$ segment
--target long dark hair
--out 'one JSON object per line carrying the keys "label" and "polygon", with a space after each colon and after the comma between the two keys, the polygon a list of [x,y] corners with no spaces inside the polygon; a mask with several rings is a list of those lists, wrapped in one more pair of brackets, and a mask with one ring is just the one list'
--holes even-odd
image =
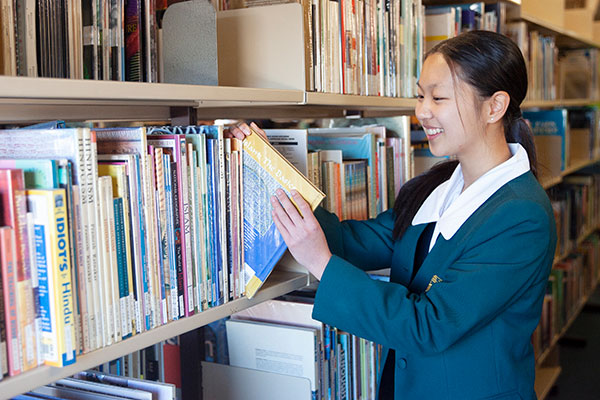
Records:
{"label": "long dark hair", "polygon": [[[522,117],[520,106],[527,93],[527,70],[521,51],[513,41],[504,35],[487,31],[470,31],[440,43],[430,50],[424,58],[436,53],[442,55],[447,63],[455,80],[459,79],[473,87],[482,100],[488,98],[498,91],[506,91],[511,100],[502,119],[506,141],[510,143],[520,143],[527,152],[532,173],[537,177],[536,153],[531,130]],[[411,223],[414,216],[424,201],[438,185],[449,179],[458,164],[457,159],[441,163],[406,183],[400,190],[394,205],[396,219],[393,234],[395,238],[401,237]]]}

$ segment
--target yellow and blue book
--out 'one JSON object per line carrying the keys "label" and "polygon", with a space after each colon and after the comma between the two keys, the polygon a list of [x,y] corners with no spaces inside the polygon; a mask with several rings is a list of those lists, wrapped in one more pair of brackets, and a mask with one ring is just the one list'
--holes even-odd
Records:
{"label": "yellow and blue book", "polygon": [[271,214],[270,198],[278,188],[283,189],[290,197],[290,190],[295,189],[308,202],[314,211],[325,195],[287,160],[265,139],[258,133],[254,132],[243,141],[243,164],[244,168],[243,179],[243,193],[244,255],[244,273],[246,277],[245,293],[248,298],[252,298],[265,281],[270,273],[285,251],[287,247],[281,235],[274,224]]}
{"label": "yellow and blue book", "polygon": [[67,212],[65,189],[36,189],[26,191],[28,207],[33,215],[36,261],[39,283],[39,310],[41,317],[41,352],[45,364],[60,367],[75,363],[76,354],[75,318],[70,256],[68,216]]}

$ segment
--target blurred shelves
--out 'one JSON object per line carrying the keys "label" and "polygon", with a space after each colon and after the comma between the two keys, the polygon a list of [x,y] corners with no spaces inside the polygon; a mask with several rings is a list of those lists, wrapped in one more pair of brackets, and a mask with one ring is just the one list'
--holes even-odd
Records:
{"label": "blurred shelves", "polygon": [[594,159],[580,162],[573,166],[571,166],[564,170],[559,177],[555,177],[547,178],[540,182],[544,188],[544,189],[548,189],[559,184],[563,182],[563,178],[578,171],[591,166],[599,162],[600,162],[600,157]]}
{"label": "blurred shelves", "polygon": [[527,100],[523,102],[521,108],[525,109],[536,108],[545,109],[571,107],[584,107],[589,106],[598,105],[599,101],[595,99],[563,99],[561,100]]}
{"label": "blurred shelves", "polygon": [[536,368],[535,390],[538,400],[544,400],[547,396],[558,378],[561,372],[561,367],[547,367],[545,368]]}

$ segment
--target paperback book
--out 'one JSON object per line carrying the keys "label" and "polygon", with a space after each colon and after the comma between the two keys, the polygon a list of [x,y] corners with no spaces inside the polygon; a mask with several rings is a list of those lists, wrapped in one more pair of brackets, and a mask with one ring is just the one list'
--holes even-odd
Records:
{"label": "paperback book", "polygon": [[272,219],[269,198],[281,187],[290,197],[290,190],[296,189],[314,210],[325,196],[322,192],[277,151],[271,144],[258,133],[254,132],[243,141],[243,194],[244,256],[245,291],[248,298],[252,298],[265,281],[275,265],[283,254],[287,247]]}

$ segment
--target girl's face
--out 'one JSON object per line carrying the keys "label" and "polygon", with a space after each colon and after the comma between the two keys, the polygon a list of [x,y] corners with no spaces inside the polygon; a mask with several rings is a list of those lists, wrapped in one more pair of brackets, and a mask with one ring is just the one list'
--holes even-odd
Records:
{"label": "girl's face", "polygon": [[428,57],[424,62],[420,78],[418,84],[418,101],[416,107],[415,114],[425,130],[429,143],[431,152],[436,156],[457,156],[459,161],[472,154],[476,156],[483,140],[485,127],[481,119],[482,108],[474,89],[469,85],[457,78],[453,79],[450,68],[441,54],[435,53]]}

